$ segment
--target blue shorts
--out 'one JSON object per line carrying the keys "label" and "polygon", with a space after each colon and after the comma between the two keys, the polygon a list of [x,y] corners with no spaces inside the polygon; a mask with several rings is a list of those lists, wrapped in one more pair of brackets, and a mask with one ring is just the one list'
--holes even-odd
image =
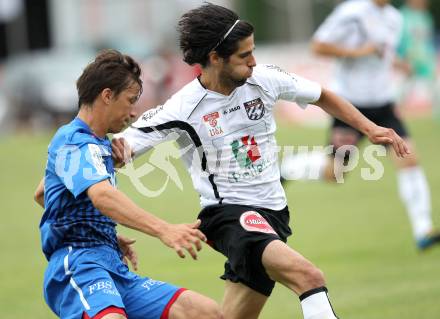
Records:
{"label": "blue shorts", "polygon": [[111,306],[124,309],[129,319],[153,319],[166,318],[169,308],[183,290],[172,285],[145,277],[141,277],[130,271],[127,266],[123,263],[115,250],[106,246],[98,246],[90,248],[76,248],[68,247],[60,249],[52,254],[44,276],[44,296],[47,303],[54,313],[63,319],[81,319],[85,313],[92,318],[101,311]]}

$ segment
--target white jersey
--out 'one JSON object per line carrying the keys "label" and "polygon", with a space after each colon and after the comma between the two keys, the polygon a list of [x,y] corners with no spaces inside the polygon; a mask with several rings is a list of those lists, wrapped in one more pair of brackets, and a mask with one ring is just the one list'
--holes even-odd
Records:
{"label": "white jersey", "polygon": [[132,126],[121,133],[137,156],[163,141],[172,139],[176,140],[183,153],[182,158],[191,176],[195,189],[199,193],[202,207],[214,204],[222,203],[252,205],[277,210],[283,209],[287,204],[285,194],[280,182],[277,146],[274,135],[276,126],[273,115],[273,106],[278,99],[293,101],[304,107],[318,100],[321,94],[321,85],[285,72],[277,67],[268,65],[258,65],[253,69],[253,74],[244,85],[238,87],[228,96],[205,89],[198,79],[193,80],[174,95],[163,105],[144,113]]}
{"label": "white jersey", "polygon": [[400,37],[402,26],[402,19],[399,11],[390,5],[380,7],[371,0],[350,0],[339,5],[327,18],[314,34],[314,40],[321,42],[334,44],[346,48],[358,48],[369,43],[378,46],[382,51],[382,55],[371,55],[359,58],[339,58],[334,81],[331,86],[332,90],[344,97],[358,107],[375,107],[391,102],[395,99],[392,83],[392,68],[396,50]]}

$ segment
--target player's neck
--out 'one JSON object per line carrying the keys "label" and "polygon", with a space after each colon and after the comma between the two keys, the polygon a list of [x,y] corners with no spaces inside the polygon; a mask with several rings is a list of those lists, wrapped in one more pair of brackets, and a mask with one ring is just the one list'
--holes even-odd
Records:
{"label": "player's neck", "polygon": [[97,136],[103,138],[108,133],[108,129],[103,120],[105,114],[97,114],[97,107],[86,106],[82,106],[79,111],[77,117],[87,124],[93,133]]}
{"label": "player's neck", "polygon": [[204,88],[214,92],[216,92],[226,96],[230,95],[237,86],[230,84],[224,82],[218,71],[212,68],[208,68],[203,70],[199,79],[199,80]]}

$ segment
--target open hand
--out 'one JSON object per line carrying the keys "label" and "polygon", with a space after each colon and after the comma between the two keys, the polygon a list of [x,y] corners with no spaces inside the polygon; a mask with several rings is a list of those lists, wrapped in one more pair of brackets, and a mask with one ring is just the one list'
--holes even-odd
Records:
{"label": "open hand", "polygon": [[206,241],[206,237],[201,231],[197,229],[200,225],[202,221],[198,220],[196,222],[189,224],[167,224],[162,230],[158,237],[165,244],[169,247],[174,249],[181,258],[185,258],[185,250],[191,255],[194,260],[198,259],[196,251],[200,251],[202,247],[201,241]]}
{"label": "open hand", "polygon": [[123,262],[128,265],[128,262],[130,262],[134,270],[138,270],[138,258],[137,254],[132,245],[137,241],[135,239],[131,239],[124,236],[118,234],[117,236],[118,242],[119,247],[123,254]]}
{"label": "open hand", "polygon": [[382,144],[391,145],[395,152],[398,157],[404,157],[410,153],[409,148],[405,141],[392,129],[379,126],[376,126],[372,131],[368,133],[368,139],[374,144]]}

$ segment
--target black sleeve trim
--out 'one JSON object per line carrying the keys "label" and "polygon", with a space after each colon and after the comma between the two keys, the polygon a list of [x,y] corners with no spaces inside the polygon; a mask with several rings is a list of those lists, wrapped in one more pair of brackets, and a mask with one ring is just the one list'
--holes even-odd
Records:
{"label": "black sleeve trim", "polygon": [[[161,131],[167,129],[172,129],[176,128],[180,129],[188,134],[191,139],[197,150],[201,149],[201,166],[203,171],[207,172],[207,161],[206,154],[203,147],[201,140],[199,136],[195,130],[189,123],[182,121],[171,121],[152,127],[138,127],[138,129],[145,133],[150,133],[156,131]],[[216,199],[222,200],[220,197],[217,187],[214,181],[214,175],[210,174],[208,178],[212,186],[214,194]]]}

